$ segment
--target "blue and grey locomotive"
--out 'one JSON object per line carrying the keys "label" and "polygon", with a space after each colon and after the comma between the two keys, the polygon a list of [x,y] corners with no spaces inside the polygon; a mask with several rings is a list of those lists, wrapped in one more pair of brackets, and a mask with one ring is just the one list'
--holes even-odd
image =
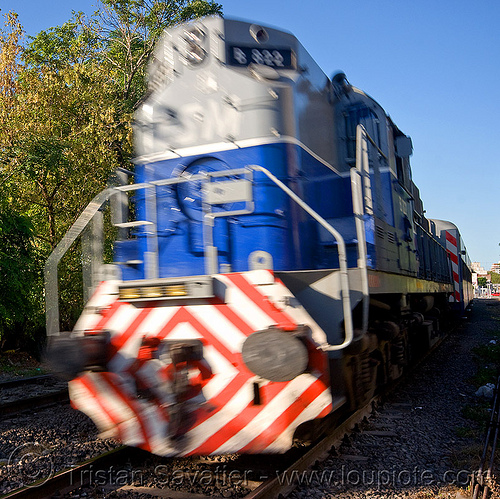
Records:
{"label": "blue and grey locomotive", "polygon": [[[165,31],[148,68],[148,92],[135,116],[134,129],[137,155],[134,172],[119,171],[120,184],[96,196],[47,264],[48,299],[54,296],[57,261],[86,223],[92,224],[90,247],[99,247],[100,206],[110,198],[118,234],[113,265],[103,265],[94,258],[86,283],[92,295],[72,333],[58,340],[83,352],[71,374],[70,393],[74,405],[91,416],[103,433],[161,455],[218,454],[232,452],[282,452],[289,449],[300,426],[344,408],[352,409],[369,400],[377,386],[400,376],[415,354],[432,346],[439,339],[450,310],[462,312],[471,300],[470,269],[458,229],[452,223],[426,219],[418,190],[411,178],[412,143],[375,100],[350,84],[342,72],[329,79],[291,33],[253,23],[219,18],[207,18]],[[48,334],[58,336],[57,309],[48,301]]]}

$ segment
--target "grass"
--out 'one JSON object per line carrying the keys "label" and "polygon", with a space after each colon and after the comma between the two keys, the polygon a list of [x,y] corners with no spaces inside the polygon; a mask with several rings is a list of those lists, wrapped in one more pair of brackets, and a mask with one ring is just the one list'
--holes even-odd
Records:
{"label": "grass", "polygon": [[472,350],[473,358],[478,367],[476,374],[472,380],[473,384],[478,388],[488,383],[496,384],[497,379],[500,372],[500,340],[498,344],[487,344],[476,347]]}
{"label": "grass", "polygon": [[[454,466],[458,469],[473,469],[479,465],[483,445],[483,441],[487,426],[491,418],[491,407],[494,400],[477,397],[462,407],[461,412],[463,417],[469,421],[465,426],[456,428],[455,432],[457,437],[467,439],[470,443],[453,451],[450,458]],[[495,339],[497,343],[488,343],[477,347],[472,350],[472,357],[477,367],[476,373],[470,381],[476,389],[489,383],[496,385],[500,370],[500,330],[496,330],[489,333],[491,339]]]}
{"label": "grass", "polygon": [[466,446],[453,450],[450,454],[450,463],[454,469],[458,470],[469,469],[467,470],[477,469],[480,463],[483,450],[483,446],[482,442],[473,442]]}
{"label": "grass", "polygon": [[11,350],[0,353],[0,374],[7,375],[10,377],[28,377],[43,374],[46,372],[40,367],[38,362],[26,353]]}
{"label": "grass", "polygon": [[462,438],[469,438],[467,439],[476,438],[478,435],[478,429],[467,426],[468,427],[459,427],[455,428],[455,433],[457,437]]}
{"label": "grass", "polygon": [[472,421],[477,422],[481,422],[485,420],[489,420],[490,416],[490,412],[492,401],[490,400],[478,399],[477,403],[471,404],[466,404],[462,409],[462,413],[463,417]]}

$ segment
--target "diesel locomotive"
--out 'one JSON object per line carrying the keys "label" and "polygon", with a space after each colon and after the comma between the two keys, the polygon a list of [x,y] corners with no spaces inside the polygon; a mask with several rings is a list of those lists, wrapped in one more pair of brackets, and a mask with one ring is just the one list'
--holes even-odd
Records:
{"label": "diesel locomotive", "polygon": [[[168,29],[158,44],[148,68],[148,90],[134,118],[136,156],[133,171],[119,169],[114,184],[96,196],[51,255],[46,266],[47,327],[52,365],[68,378],[72,405],[92,418],[103,434],[163,456],[285,452],[307,425],[365,404],[380,386],[398,378],[416,358],[440,339],[453,314],[461,316],[472,300],[470,263],[458,229],[450,222],[427,219],[410,168],[412,143],[374,99],[350,84],[343,72],[328,78],[291,33],[250,22],[210,17]],[[59,331],[57,265],[73,241],[82,234],[86,305],[72,332]],[[114,229],[113,262],[102,264],[104,207],[110,207]]]}

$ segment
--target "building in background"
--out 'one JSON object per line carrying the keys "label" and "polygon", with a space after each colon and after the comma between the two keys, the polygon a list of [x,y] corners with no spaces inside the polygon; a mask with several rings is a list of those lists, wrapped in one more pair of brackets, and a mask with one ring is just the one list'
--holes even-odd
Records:
{"label": "building in background", "polygon": [[491,267],[490,271],[493,272],[500,274],[500,262],[496,263],[493,263]]}
{"label": "building in background", "polygon": [[480,262],[472,262],[471,266],[472,270],[472,280],[474,291],[475,297],[482,297],[482,291],[479,286],[478,279],[482,277],[486,278],[489,283],[490,279],[490,274],[481,266]]}
{"label": "building in background", "polygon": [[482,277],[485,277],[488,281],[492,280],[490,278],[490,273],[483,268],[480,263],[481,262],[472,262],[471,266],[473,273],[473,282],[476,286],[477,284],[477,280]]}
{"label": "building in background", "polygon": [[472,262],[471,266],[473,271],[474,272],[478,274],[480,276],[486,276],[487,273],[485,269],[481,266],[480,262]]}
{"label": "building in background", "polygon": [[[488,298],[500,296],[500,285],[498,282],[498,276],[495,277],[494,274],[500,274],[500,262],[494,263],[491,267],[490,271],[486,271],[481,265],[480,262],[472,262],[471,267],[473,271],[472,276],[472,280],[474,289],[475,297],[480,298]],[[480,287],[478,281],[482,277],[486,278],[487,283],[485,287]]]}

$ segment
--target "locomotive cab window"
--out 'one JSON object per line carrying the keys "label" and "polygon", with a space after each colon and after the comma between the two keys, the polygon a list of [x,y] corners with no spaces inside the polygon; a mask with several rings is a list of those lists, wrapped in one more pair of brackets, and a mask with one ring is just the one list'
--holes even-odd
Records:
{"label": "locomotive cab window", "polygon": [[395,157],[397,177],[401,185],[411,192],[412,188],[411,181],[411,173],[409,159],[412,153],[412,145],[411,138],[402,134],[400,135],[395,135],[394,139],[395,149]]}

